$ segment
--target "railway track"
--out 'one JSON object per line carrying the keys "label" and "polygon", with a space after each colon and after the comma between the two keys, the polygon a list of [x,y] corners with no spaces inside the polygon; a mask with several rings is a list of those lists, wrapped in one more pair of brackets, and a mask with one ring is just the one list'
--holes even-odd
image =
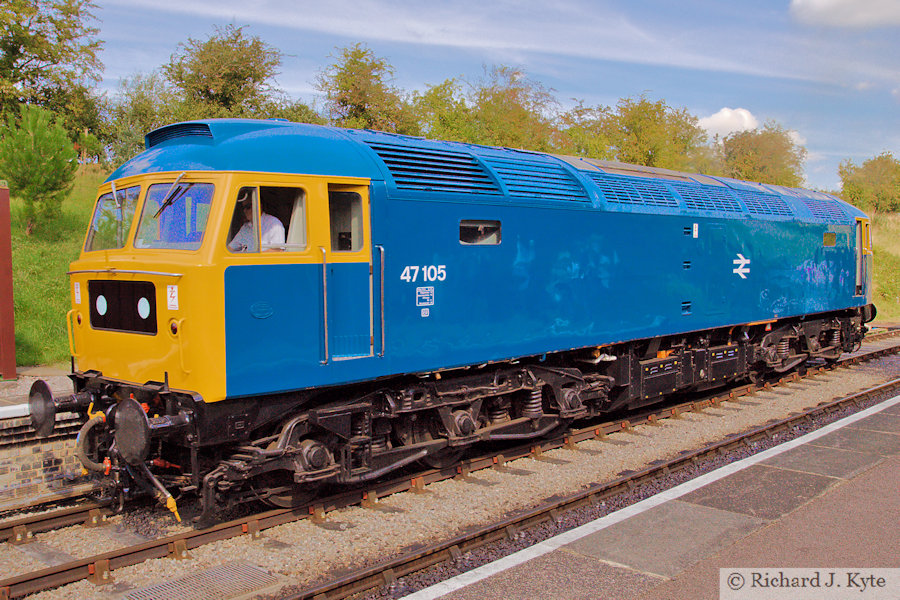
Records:
{"label": "railway track", "polygon": [[[212,542],[243,535],[259,538],[266,529],[302,519],[325,520],[329,511],[358,504],[377,507],[378,498],[399,492],[424,488],[426,484],[453,477],[464,478],[481,469],[515,470],[505,466],[506,461],[527,456],[540,459],[547,450],[560,447],[574,448],[578,442],[629,429],[640,423],[652,423],[660,419],[676,417],[688,411],[700,411],[802,379],[800,374],[760,386],[744,385],[719,394],[616,420],[571,430],[550,440],[504,449],[502,454],[490,453],[470,459],[450,468],[424,470],[383,482],[366,490],[354,490],[319,500],[314,504],[297,508],[273,510],[217,525],[209,529],[176,534],[0,581],[0,600],[17,597],[84,579],[103,584],[115,570],[154,558],[188,556],[191,550]],[[471,549],[511,535],[530,524],[553,519],[562,511],[591,502],[599,502],[625,488],[637,485],[662,473],[679,470],[703,457],[772,433],[810,419],[811,415],[837,410],[889,389],[900,389],[900,379],[866,392],[816,407],[807,412],[694,452],[679,458],[627,476],[563,500],[558,500],[474,533],[416,551],[413,556],[401,557],[301,592],[296,597],[344,598]],[[0,524],[5,539],[18,543],[28,541],[30,532],[72,524],[103,520],[105,507],[95,506],[77,512],[71,508],[67,523],[52,526],[54,515],[41,517],[43,525],[32,522],[26,517]],[[828,369],[845,367],[900,351],[900,344],[890,344],[877,349],[850,355]],[[805,377],[815,377],[826,372],[825,367],[808,370]]]}

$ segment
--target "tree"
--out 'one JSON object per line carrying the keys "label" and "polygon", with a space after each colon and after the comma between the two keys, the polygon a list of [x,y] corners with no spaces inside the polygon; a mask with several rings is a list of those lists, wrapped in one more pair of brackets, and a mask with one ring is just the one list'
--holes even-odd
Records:
{"label": "tree", "polygon": [[879,155],[865,161],[857,167],[849,158],[840,164],[838,172],[842,181],[842,197],[859,208],[875,212],[900,210],[900,161],[889,152],[884,152]]}
{"label": "tree", "polygon": [[377,57],[371,49],[359,43],[339,50],[334,62],[318,73],[316,87],[326,95],[326,108],[332,121],[338,126],[356,128],[367,128],[399,133],[418,134],[418,128],[413,111],[403,93],[392,85],[394,69],[384,58]]}
{"label": "tree", "polygon": [[223,29],[219,28],[205,41],[193,40],[180,44],[168,63],[159,70],[146,75],[140,74],[121,83],[118,95],[107,106],[105,131],[112,160],[116,162],[127,160],[143,150],[145,133],[172,122],[218,117],[280,118],[303,122],[324,123],[324,119],[306,104],[288,99],[286,95],[274,86],[274,77],[281,63],[282,54],[256,37],[246,37],[242,28],[228,26]]}
{"label": "tree", "polygon": [[689,113],[686,108],[669,107],[664,100],[651,101],[644,95],[634,98],[621,98],[614,109],[601,110],[593,117],[596,121],[595,128],[605,136],[615,159],[627,163],[687,171],[696,170],[703,158],[707,139],[705,131],[699,126],[697,118]]}
{"label": "tree", "polygon": [[726,176],[758,182],[795,187],[801,186],[804,180],[803,170],[807,153],[805,148],[793,141],[789,131],[773,121],[769,121],[762,128],[731,133],[723,139],[724,168]]}
{"label": "tree", "polygon": [[96,7],[91,0],[5,0],[0,6],[0,115],[17,114],[19,104],[35,104],[51,110],[65,112],[67,125],[72,133],[93,125],[98,116],[97,100],[91,91],[91,84],[99,80],[102,66],[98,54],[103,44],[95,38],[98,29],[87,24],[93,17],[90,11]]}
{"label": "tree", "polygon": [[30,234],[37,227],[55,219],[61,211],[61,204],[72,188],[77,167],[75,150],[63,126],[55,120],[51,113],[38,107],[23,105],[18,118],[8,114],[0,129],[0,175],[8,179],[12,195],[24,200],[25,208],[26,233]]}
{"label": "tree", "polygon": [[605,107],[586,107],[583,102],[579,101],[576,107],[560,116],[560,125],[562,137],[562,151],[579,156],[605,160],[614,158],[614,150],[608,137],[605,125],[609,110]]}
{"label": "tree", "polygon": [[167,83],[160,73],[156,72],[148,75],[136,75],[133,79],[122,80],[116,99],[110,104],[107,116],[107,136],[110,141],[109,149],[113,162],[122,162],[132,157],[144,149],[144,137],[149,131],[170,123],[193,118],[189,113],[183,99],[173,87]]}
{"label": "tree", "polygon": [[215,31],[205,42],[189,38],[188,43],[181,43],[162,70],[170,83],[183,94],[185,100],[196,103],[198,112],[210,117],[221,116],[242,116],[255,113],[269,98],[274,89],[271,84],[281,64],[282,53],[255,36],[245,38],[242,27],[228,25],[223,29],[216,26]]}
{"label": "tree", "polygon": [[475,138],[475,129],[472,112],[467,103],[460,83],[455,79],[448,79],[441,83],[428,88],[424,93],[414,93],[411,103],[422,134],[428,138],[453,141],[472,142]]}
{"label": "tree", "polygon": [[493,66],[484,78],[472,86],[469,98],[474,129],[474,138],[468,141],[483,144],[546,151],[556,150],[558,131],[554,122],[558,104],[552,92],[539,83],[528,79],[524,71],[506,66]]}

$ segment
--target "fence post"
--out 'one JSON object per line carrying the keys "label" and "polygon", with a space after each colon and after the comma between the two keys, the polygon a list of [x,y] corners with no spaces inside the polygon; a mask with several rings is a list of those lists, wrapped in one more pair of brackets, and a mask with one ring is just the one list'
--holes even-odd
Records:
{"label": "fence post", "polygon": [[6,181],[0,180],[0,378],[7,380],[16,379],[15,336],[12,266],[10,196]]}

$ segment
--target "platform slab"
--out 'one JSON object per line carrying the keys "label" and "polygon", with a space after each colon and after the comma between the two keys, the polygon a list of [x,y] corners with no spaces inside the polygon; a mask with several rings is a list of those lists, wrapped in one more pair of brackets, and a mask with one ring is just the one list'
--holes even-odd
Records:
{"label": "platform slab", "polygon": [[693,600],[715,600],[719,598],[719,568],[758,567],[806,568],[815,567],[900,568],[900,529],[897,525],[900,514],[900,456],[881,460],[879,464],[847,481],[829,488],[823,495],[777,521],[755,531],[730,547],[710,555],[684,571],[672,580],[663,582],[652,590],[633,596],[642,600],[667,600],[675,598],[689,598]]}
{"label": "platform slab", "polygon": [[816,440],[812,443],[818,446],[826,446],[888,456],[900,456],[900,435],[896,434],[853,428],[849,426],[830,433]]}
{"label": "platform slab", "polygon": [[621,566],[612,565],[578,553],[565,550],[557,550],[441,597],[444,600],[564,600],[618,600],[636,597],[650,590],[664,580],[653,576],[637,572]]}
{"label": "platform slab", "polygon": [[767,466],[793,470],[802,472],[846,479],[871,467],[884,458],[879,454],[866,453],[823,446],[803,445],[768,459],[762,463]]}
{"label": "platform slab", "polygon": [[800,506],[820,494],[840,480],[831,477],[782,469],[758,464],[747,468],[692,492],[682,497],[682,501],[742,514],[766,520],[776,519]]}
{"label": "platform slab", "polygon": [[764,520],[728,511],[675,500],[652,509],[565,546],[570,551],[625,566],[646,573],[667,577],[673,576],[706,555],[727,546],[756,528],[765,524]]}
{"label": "platform slab", "polygon": [[852,426],[852,428],[872,431],[876,431],[896,434],[900,434],[900,415],[888,414],[884,413],[880,413],[868,417]]}

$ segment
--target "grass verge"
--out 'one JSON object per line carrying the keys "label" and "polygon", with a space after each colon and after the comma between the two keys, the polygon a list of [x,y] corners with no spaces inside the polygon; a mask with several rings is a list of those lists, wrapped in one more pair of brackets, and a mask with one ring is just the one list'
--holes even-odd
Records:
{"label": "grass verge", "polygon": [[67,272],[71,261],[78,257],[99,185],[107,175],[95,167],[83,167],[76,179],[72,193],[63,204],[61,217],[50,226],[37,230],[30,236],[25,235],[24,206],[20,199],[11,200],[12,228],[12,251],[15,325],[16,361],[18,365],[51,364],[69,361],[69,352],[65,316],[70,307],[70,297]]}

